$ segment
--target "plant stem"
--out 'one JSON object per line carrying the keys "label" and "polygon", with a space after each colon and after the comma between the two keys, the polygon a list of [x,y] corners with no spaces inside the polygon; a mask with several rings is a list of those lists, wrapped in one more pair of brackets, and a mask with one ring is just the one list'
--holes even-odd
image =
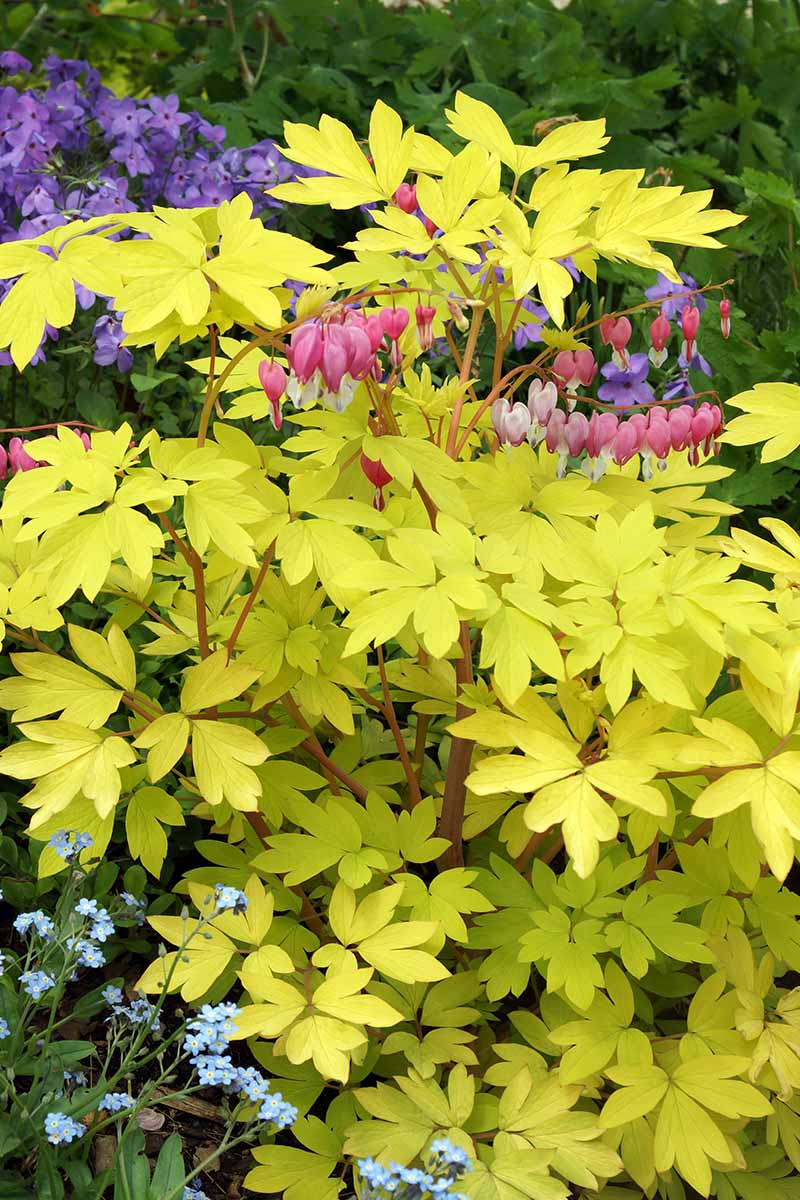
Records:
{"label": "plant stem", "polygon": [[190,568],[193,577],[195,593],[195,604],[199,646],[202,659],[208,657],[210,653],[207,628],[207,616],[205,590],[205,581],[202,560],[195,550],[183,542],[168,517],[162,513],[159,517],[160,522],[167,531]]}
{"label": "plant stem", "polygon": [[229,662],[238,637],[257,598],[271,563],[275,547],[274,539],[267,550],[258,573],[235,624],[231,635],[226,644],[227,660]]}
{"label": "plant stem", "polygon": [[[468,773],[474,742],[468,739],[453,737],[451,743],[442,809],[438,831],[439,835],[448,839],[451,843],[438,862],[442,869],[463,866],[463,850],[462,831],[466,791],[466,777]],[[457,689],[473,683],[472,654],[469,626],[466,622],[461,622],[460,641],[462,656],[456,663]],[[464,704],[457,697],[456,719],[461,720],[472,714],[473,710]]]}
{"label": "plant stem", "polygon": [[409,801],[412,808],[421,802],[422,797],[418,780],[400,729],[389,687],[382,646],[377,646],[376,650],[384,700],[384,706],[383,711],[391,729],[408,784],[409,794]]}
{"label": "plant stem", "polygon": [[[322,921],[314,909],[307,894],[302,886],[298,884],[289,888],[301,900],[301,916],[307,927],[313,931],[321,942],[328,940],[328,934]],[[244,816],[266,850],[268,843],[270,831],[262,814],[258,812],[245,812]]]}

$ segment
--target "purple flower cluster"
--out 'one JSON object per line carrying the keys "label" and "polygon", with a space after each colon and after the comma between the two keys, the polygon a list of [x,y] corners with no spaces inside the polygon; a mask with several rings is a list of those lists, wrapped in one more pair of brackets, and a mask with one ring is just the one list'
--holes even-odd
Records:
{"label": "purple flower cluster", "polygon": [[[265,195],[265,190],[304,172],[283,158],[273,141],[264,140],[248,148],[225,147],[226,128],[209,122],[196,112],[181,112],[177,95],[144,99],[118,98],[101,81],[99,73],[86,62],[49,55],[43,64],[44,85],[24,88],[3,81],[3,76],[18,80],[31,70],[31,64],[15,51],[0,53],[0,241],[34,237],[71,220],[148,209],[159,203],[179,208],[215,206],[244,191],[251,197],[256,212],[271,223],[281,203]],[[100,316],[94,328],[96,363],[126,372],[132,365],[131,352],[121,345],[123,334],[117,313]],[[96,296],[78,286],[77,301],[84,310],[94,304]],[[0,301],[14,284],[0,281]],[[43,341],[59,337],[56,330],[47,328]],[[10,365],[10,355],[0,353],[0,365]],[[32,362],[44,360],[41,348]]]}

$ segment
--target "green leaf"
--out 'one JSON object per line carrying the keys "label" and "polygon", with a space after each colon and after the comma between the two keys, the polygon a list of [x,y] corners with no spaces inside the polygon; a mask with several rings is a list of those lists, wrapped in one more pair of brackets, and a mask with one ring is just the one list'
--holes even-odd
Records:
{"label": "green leaf", "polygon": [[153,1173],[150,1188],[150,1193],[154,1200],[169,1195],[182,1184],[185,1176],[185,1170],[182,1152],[182,1143],[180,1135],[176,1133],[169,1136],[162,1144]]}

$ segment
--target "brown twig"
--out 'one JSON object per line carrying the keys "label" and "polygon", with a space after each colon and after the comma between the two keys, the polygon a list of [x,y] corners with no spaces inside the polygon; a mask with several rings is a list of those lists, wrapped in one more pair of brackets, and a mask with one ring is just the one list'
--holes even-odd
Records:
{"label": "brown twig", "polygon": [[[682,840],[681,844],[686,845],[692,845],[699,841],[709,833],[713,827],[713,822],[710,818],[701,822],[686,838]],[[678,855],[677,850],[674,846],[656,865],[656,871],[664,871],[669,870],[678,863]]]}
{"label": "brown twig", "polygon": [[[309,735],[301,744],[323,767],[328,774],[340,782],[358,798],[365,802],[367,795],[367,790],[334,762],[327,754],[313,731],[303,717],[299,708],[288,693],[282,697],[281,703],[292,718]],[[334,783],[333,790],[337,790]]]}
{"label": "brown twig", "polygon": [[226,645],[227,662],[229,662],[241,631],[256,600],[270,566],[274,552],[276,542],[273,540],[266,552],[251,590],[247,597]]}
{"label": "brown twig", "polygon": [[377,646],[376,650],[384,700],[384,714],[392,732],[400,759],[407,779],[409,794],[409,801],[412,808],[421,802],[422,797],[419,783],[400,729],[391,695],[385,668],[383,650],[381,646]]}
{"label": "brown twig", "polygon": [[183,542],[166,514],[160,513],[159,520],[174,542],[190,568],[193,578],[195,593],[195,604],[199,646],[202,659],[208,657],[210,652],[207,629],[207,620],[205,590],[205,581],[202,560],[195,550]]}
{"label": "brown twig", "polygon": [[[466,777],[468,773],[474,742],[468,738],[452,737],[441,815],[439,823],[439,835],[448,839],[451,844],[438,861],[443,869],[463,866],[463,849],[462,832],[466,792]],[[469,629],[467,622],[462,622],[460,629],[461,658],[456,662],[456,679],[459,693],[462,686],[471,685],[473,681],[472,656]],[[472,714],[473,710],[464,704],[457,697],[456,719],[461,720]]]}

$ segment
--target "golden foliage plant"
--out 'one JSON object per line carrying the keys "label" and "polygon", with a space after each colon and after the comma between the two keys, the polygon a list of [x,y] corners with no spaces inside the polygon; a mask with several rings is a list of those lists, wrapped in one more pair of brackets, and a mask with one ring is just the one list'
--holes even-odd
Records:
{"label": "golden foliage plant", "polygon": [[[216,881],[245,889],[248,911],[222,915],[186,955],[155,958],[140,986],[157,992],[168,969],[185,1002],[232,995],[243,1005],[238,1031],[303,1114],[291,1143],[258,1147],[250,1189],[327,1200],[348,1189],[349,1155],[410,1162],[442,1131],[469,1150],[475,1167],[461,1186],[472,1200],[564,1200],[613,1186],[612,1195],[795,1198],[800,1159],[799,902],[787,885],[800,835],[800,538],[790,527],[767,520],[763,539],[736,527],[735,509],[704,494],[726,469],[669,455],[664,472],[639,480],[637,455],[594,483],[574,469],[560,479],[545,443],[498,449],[489,409],[580,341],[592,320],[565,329],[569,257],[592,280],[600,258],[678,275],[664,247],[707,246],[739,217],[709,208],[710,194],[643,184],[643,172],[580,167],[606,144],[603,121],[564,124],[533,145],[517,145],[492,109],[462,94],[446,119],[464,147],[455,154],[378,103],[364,147],[340,121],[285,126],[288,156],[327,172],[276,189],[280,199],[344,209],[373,204],[372,218],[337,262],[304,241],[262,227],[244,195],[214,208],[95,218],[0,248],[0,277],[17,281],[0,307],[0,342],[24,368],[45,326],[71,323],[75,282],[112,298],[132,347],[207,339],[207,390],[196,435],[164,440],[154,432],[93,432],[89,451],[65,428],[26,446],[40,466],[9,481],[0,511],[0,610],[15,672],[0,688],[21,736],[0,755],[0,771],[24,784],[33,840],[69,826],[90,832],[101,855],[115,836],[157,877],[173,825],[207,829],[178,893],[199,912]],[[405,310],[388,369],[355,380],[345,404],[290,392],[303,406],[280,444],[258,445],[246,431],[269,412],[258,370],[284,363],[295,329],[345,320],[344,304],[368,313]],[[730,401],[744,411],[724,436],[737,443],[767,440],[767,457],[786,455],[800,441],[800,389],[768,383]],[[546,305],[553,322],[533,362],[510,369],[504,361],[526,295]],[[452,352],[453,375],[436,379],[421,357],[413,313],[419,303]],[[165,943],[181,946],[187,917],[156,915],[149,922]],[[93,630],[69,622],[74,597],[96,606]],[[427,223],[394,199],[411,177]],[[292,318],[287,278],[308,284]],[[57,870],[52,850],[43,851],[41,872]],[[143,237],[113,240],[124,225]]]}

